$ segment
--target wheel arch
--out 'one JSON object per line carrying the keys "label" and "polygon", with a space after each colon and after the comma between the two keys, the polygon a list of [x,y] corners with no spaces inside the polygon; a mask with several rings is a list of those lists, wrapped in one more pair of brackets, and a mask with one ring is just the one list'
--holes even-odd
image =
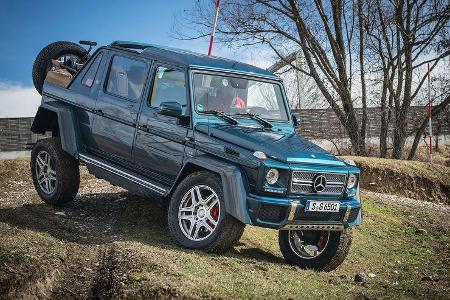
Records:
{"label": "wheel arch", "polygon": [[73,157],[78,158],[78,151],[80,143],[79,134],[77,128],[76,117],[71,107],[60,103],[45,103],[40,106],[33,121],[31,128],[31,132],[39,134],[44,134],[48,131],[52,131],[52,136],[58,136],[61,141],[61,145],[63,150]]}
{"label": "wheel arch", "polygon": [[224,196],[225,208],[228,213],[240,221],[246,224],[251,224],[252,222],[248,213],[246,180],[239,166],[208,157],[202,158],[189,158],[185,161],[184,165],[175,182],[170,189],[168,197],[170,197],[180,182],[189,175],[195,172],[202,171],[208,171],[217,174],[221,179]]}

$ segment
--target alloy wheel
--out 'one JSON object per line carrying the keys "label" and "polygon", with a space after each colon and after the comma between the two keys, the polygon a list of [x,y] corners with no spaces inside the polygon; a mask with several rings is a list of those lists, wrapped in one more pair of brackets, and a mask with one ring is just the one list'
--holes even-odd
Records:
{"label": "alloy wheel", "polygon": [[178,213],[178,222],[182,232],[189,239],[193,241],[200,241],[209,237],[217,228],[220,217],[220,202],[216,192],[213,189],[206,185],[196,185],[189,190],[183,197],[180,203]]}
{"label": "alloy wheel", "polygon": [[37,181],[42,191],[46,194],[51,194],[55,191],[57,183],[56,171],[55,164],[52,160],[50,154],[46,151],[40,151],[36,157],[36,164],[35,168]]}
{"label": "alloy wheel", "polygon": [[289,231],[289,245],[294,253],[295,253],[300,257],[306,259],[310,259],[318,257],[322,252],[326,249],[330,235],[330,231]]}

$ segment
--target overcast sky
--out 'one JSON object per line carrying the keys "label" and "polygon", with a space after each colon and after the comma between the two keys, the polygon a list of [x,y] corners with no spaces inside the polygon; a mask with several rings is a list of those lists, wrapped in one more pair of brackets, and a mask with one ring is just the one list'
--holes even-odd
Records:
{"label": "overcast sky", "polygon": [[[32,85],[31,71],[34,60],[39,51],[48,44],[60,40],[65,40],[77,42],[81,40],[94,40],[100,45],[108,44],[115,40],[131,40],[182,48],[198,52],[207,53],[208,39],[197,41],[181,41],[173,38],[172,29],[174,21],[174,16],[182,14],[184,10],[192,7],[194,0],[159,1],[138,0],[128,1],[61,1],[46,1],[0,0],[0,117],[12,117],[33,116],[40,102],[40,97]],[[226,49],[217,44],[213,54],[252,63],[252,55],[247,51]]]}

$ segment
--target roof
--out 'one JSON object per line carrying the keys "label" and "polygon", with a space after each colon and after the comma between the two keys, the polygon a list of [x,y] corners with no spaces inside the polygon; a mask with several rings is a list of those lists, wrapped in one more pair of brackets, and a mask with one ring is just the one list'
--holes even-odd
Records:
{"label": "roof", "polygon": [[180,49],[156,45],[152,44],[140,43],[129,41],[115,41],[109,46],[113,47],[132,50],[140,50],[142,56],[159,59],[171,63],[190,68],[216,70],[243,73],[253,75],[277,79],[280,78],[270,71],[240,62],[228,59],[196,53],[191,51]]}

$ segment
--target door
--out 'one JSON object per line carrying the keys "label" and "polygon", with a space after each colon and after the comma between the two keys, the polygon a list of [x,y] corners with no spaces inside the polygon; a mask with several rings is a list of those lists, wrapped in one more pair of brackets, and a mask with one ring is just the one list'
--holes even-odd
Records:
{"label": "door", "polygon": [[109,70],[105,79],[104,86],[99,92],[96,104],[94,122],[92,132],[94,143],[92,149],[96,154],[115,161],[121,164],[132,165],[132,149],[136,128],[136,124],[140,105],[146,80],[149,72],[149,65],[146,61],[137,59],[133,57],[118,55],[113,55],[111,59]]}
{"label": "door", "polygon": [[[189,124],[189,114],[187,97],[186,70],[168,66],[156,65],[154,73],[152,86],[147,103],[144,103],[138,122],[138,127],[135,144],[135,165],[147,176],[166,185],[171,185],[175,180],[183,165],[184,151],[184,142],[186,137]],[[180,104],[182,108],[182,116],[180,117],[163,115],[159,113],[160,104],[166,102],[176,102]]]}

